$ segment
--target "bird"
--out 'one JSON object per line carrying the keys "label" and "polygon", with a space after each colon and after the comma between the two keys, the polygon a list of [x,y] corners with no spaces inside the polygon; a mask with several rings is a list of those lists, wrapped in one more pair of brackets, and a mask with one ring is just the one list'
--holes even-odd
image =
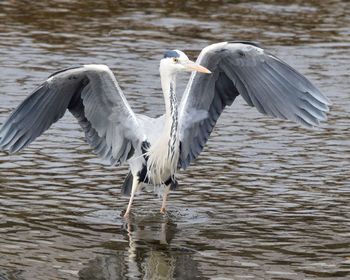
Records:
{"label": "bird", "polygon": [[[144,185],[162,186],[163,198],[160,212],[165,213],[167,209],[167,197],[170,191],[175,190],[178,185],[176,176],[181,169],[186,169],[201,153],[217,121],[225,107],[232,105],[237,96],[241,96],[249,106],[254,107],[262,114],[281,119],[293,121],[305,127],[315,127],[327,119],[327,115],[331,104],[328,98],[302,74],[257,43],[246,41],[228,41],[209,45],[202,50],[195,63],[181,50],[168,50],[160,60],[159,68],[161,84],[165,106],[165,114],[154,118],[133,112],[111,69],[107,65],[91,64],[67,68],[53,73],[26,98],[10,115],[0,129],[0,150],[12,153],[20,151],[27,146],[63,116],[67,110],[76,118],[84,133],[87,142],[98,156],[116,167],[126,162],[129,166],[129,171],[122,186],[122,194],[131,195],[124,216],[129,217],[135,194]],[[192,72],[180,102],[176,99],[176,76],[182,72]]]}

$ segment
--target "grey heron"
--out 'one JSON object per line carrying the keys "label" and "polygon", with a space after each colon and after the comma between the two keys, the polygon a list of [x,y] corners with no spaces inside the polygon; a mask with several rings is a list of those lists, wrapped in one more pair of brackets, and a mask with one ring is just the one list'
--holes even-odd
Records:
{"label": "grey heron", "polygon": [[[85,139],[97,155],[108,160],[112,165],[129,164],[130,170],[123,185],[123,192],[130,194],[129,203],[124,216],[128,216],[136,192],[143,183],[163,186],[163,199],[161,212],[166,211],[166,203],[168,192],[177,186],[176,175],[179,169],[185,169],[198,157],[207,141],[218,119],[225,107],[231,105],[237,96],[241,95],[248,105],[252,106],[265,115],[294,121],[308,127],[313,127],[326,120],[330,102],[310,81],[290,66],[255,43],[247,42],[223,42],[208,46],[202,50],[196,62],[190,61],[186,54],[178,50],[166,51],[160,62],[160,75],[165,104],[165,114],[156,118],[134,113],[130,107],[112,71],[106,65],[87,65],[62,70],[53,74],[19,105],[8,118],[0,129],[0,150],[6,150],[12,153],[22,150],[63,116],[67,109],[74,115],[85,133]],[[184,71],[193,71],[181,101],[178,103],[176,93],[176,75]]]}

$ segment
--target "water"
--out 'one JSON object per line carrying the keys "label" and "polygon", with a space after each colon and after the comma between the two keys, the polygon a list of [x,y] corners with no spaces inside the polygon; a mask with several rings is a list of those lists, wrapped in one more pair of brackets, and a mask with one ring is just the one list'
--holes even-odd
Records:
{"label": "water", "polygon": [[[262,116],[239,99],[222,115],[204,151],[194,165],[180,175],[180,188],[169,196],[169,213],[165,217],[158,213],[161,201],[151,193],[141,194],[135,201],[134,214],[127,223],[120,216],[128,200],[120,195],[120,186],[126,174],[126,167],[114,168],[102,164],[91,152],[74,118],[68,114],[21,154],[10,156],[0,151],[0,279],[326,279],[350,279],[350,97],[349,93],[350,53],[350,9],[348,1],[200,1],[176,1],[172,2],[130,1],[126,4],[109,1],[0,1],[0,124],[20,101],[51,73],[60,68],[88,63],[107,63],[116,75],[131,105],[136,112],[154,116],[164,111],[158,72],[158,62],[165,50],[177,48],[186,51],[194,60],[202,48],[211,43],[227,40],[251,40],[258,41],[310,78],[333,102],[328,122],[319,130],[306,130],[292,123],[275,120]],[[182,76],[182,89],[188,76]]]}

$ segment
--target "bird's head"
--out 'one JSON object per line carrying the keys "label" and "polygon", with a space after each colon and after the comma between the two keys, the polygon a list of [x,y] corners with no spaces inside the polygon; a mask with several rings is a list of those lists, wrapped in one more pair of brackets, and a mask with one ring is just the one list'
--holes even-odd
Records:
{"label": "bird's head", "polygon": [[169,73],[175,74],[179,72],[188,72],[195,71],[203,73],[210,74],[211,72],[206,68],[190,60],[189,59],[185,53],[179,50],[171,50],[165,52],[164,55],[163,59],[161,60],[160,65],[161,70],[165,70],[171,72]]}

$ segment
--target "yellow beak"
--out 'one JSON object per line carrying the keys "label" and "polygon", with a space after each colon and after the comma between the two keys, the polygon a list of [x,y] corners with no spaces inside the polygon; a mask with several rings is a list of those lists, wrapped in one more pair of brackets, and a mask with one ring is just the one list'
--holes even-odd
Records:
{"label": "yellow beak", "polygon": [[203,73],[210,74],[211,72],[211,71],[204,67],[198,64],[191,61],[187,63],[186,62],[185,68],[186,66],[186,70],[191,71],[195,71]]}

